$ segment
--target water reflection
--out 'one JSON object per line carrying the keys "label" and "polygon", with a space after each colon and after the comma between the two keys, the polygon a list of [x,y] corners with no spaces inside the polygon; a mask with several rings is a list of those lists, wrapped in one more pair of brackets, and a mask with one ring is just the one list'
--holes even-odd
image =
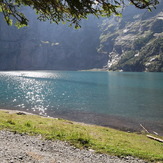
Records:
{"label": "water reflection", "polygon": [[[3,98],[1,100],[5,107],[7,101],[5,100],[8,100],[8,106],[16,108],[25,109],[30,111],[39,113],[41,115],[47,115],[47,113],[46,112],[51,102],[48,98],[48,97],[53,95],[55,93],[51,91],[55,89],[50,89],[49,86],[50,84],[48,80],[50,78],[55,79],[56,79],[60,78],[60,74],[56,72],[57,73],[45,72],[30,72],[26,71],[22,72],[21,71],[19,72],[7,72],[1,73],[4,78],[4,82],[8,81],[6,82],[8,83],[3,83],[4,87],[3,92],[1,91],[3,93],[3,97],[5,95],[7,96],[5,99]],[[47,80],[36,80],[39,79],[37,78],[42,79],[46,78]],[[55,96],[56,95],[52,96],[55,97]]]}
{"label": "water reflection", "polygon": [[94,72],[70,72],[48,71],[19,71],[15,72],[0,72],[0,108],[9,108],[22,109],[38,113],[42,115],[49,115],[53,112],[54,113],[58,112],[75,110],[87,112],[101,113],[108,115],[115,115],[143,119],[151,119],[159,121],[162,121],[163,114],[162,107],[163,103],[162,99],[163,95],[163,87],[162,82],[163,78],[162,74],[144,73],[136,73]]}

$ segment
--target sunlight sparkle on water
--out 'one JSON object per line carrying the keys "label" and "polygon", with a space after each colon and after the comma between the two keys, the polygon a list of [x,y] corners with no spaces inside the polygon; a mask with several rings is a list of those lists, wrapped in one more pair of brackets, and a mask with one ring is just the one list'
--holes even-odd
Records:
{"label": "sunlight sparkle on water", "polygon": [[[46,86],[48,85],[48,81],[44,80],[40,80],[46,78],[50,78],[55,79],[60,78],[60,76],[57,72],[55,73],[46,72],[42,71],[43,72],[31,71],[33,72],[27,71],[22,71],[12,72],[13,71],[5,73],[5,74],[9,75],[12,80],[12,84],[15,80],[18,84],[14,86],[18,93],[19,92],[23,92],[20,94],[16,95],[12,101],[15,105],[16,107],[21,108],[25,108],[25,106],[29,106],[30,104],[30,108],[26,108],[28,111],[29,109],[40,114],[41,115],[45,115],[47,114],[46,111],[49,106],[49,101],[44,98],[46,98],[45,96],[52,90],[47,90]],[[24,103],[21,103],[20,105],[20,101],[24,101]],[[8,86],[11,87],[11,86],[12,85]],[[21,99],[26,99],[24,100]]]}

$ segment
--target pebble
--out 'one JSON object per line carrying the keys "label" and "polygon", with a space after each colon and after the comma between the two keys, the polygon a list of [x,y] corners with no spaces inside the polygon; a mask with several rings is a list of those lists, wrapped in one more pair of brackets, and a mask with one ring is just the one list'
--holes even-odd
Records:
{"label": "pebble", "polygon": [[0,163],[50,163],[54,162],[61,163],[145,163],[145,161],[129,156],[119,158],[115,156],[111,156],[104,154],[99,154],[95,153],[95,151],[91,149],[89,150],[85,150],[83,149],[81,150],[69,145],[67,142],[59,141],[54,141],[44,140],[40,139],[40,135],[39,137],[33,136],[29,136],[26,134],[20,134],[2,130],[0,132]]}

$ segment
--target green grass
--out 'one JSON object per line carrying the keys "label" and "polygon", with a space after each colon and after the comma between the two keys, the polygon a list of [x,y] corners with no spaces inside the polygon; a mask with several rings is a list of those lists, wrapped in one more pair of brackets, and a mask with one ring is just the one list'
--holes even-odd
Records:
{"label": "green grass", "polygon": [[5,129],[16,132],[21,133],[27,133],[31,135],[37,135],[41,134],[45,139],[55,140],[57,139],[66,141],[75,146],[81,148],[89,148],[93,149],[98,152],[103,153],[119,156],[132,156],[144,159],[149,161],[162,162],[163,160],[163,144],[154,140],[149,139],[145,135],[141,134],[133,133],[129,133],[109,128],[102,127],[93,125],[87,125],[79,123],[61,119],[57,119],[41,117],[36,115],[22,115],[10,114],[4,111],[0,111],[0,129]]}

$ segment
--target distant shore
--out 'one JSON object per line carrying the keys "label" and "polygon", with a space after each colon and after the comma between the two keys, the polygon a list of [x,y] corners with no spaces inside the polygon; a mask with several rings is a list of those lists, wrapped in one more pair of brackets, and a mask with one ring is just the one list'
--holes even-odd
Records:
{"label": "distant shore", "polygon": [[107,69],[103,69],[93,68],[94,69],[82,70],[78,70],[81,71],[109,71]]}

